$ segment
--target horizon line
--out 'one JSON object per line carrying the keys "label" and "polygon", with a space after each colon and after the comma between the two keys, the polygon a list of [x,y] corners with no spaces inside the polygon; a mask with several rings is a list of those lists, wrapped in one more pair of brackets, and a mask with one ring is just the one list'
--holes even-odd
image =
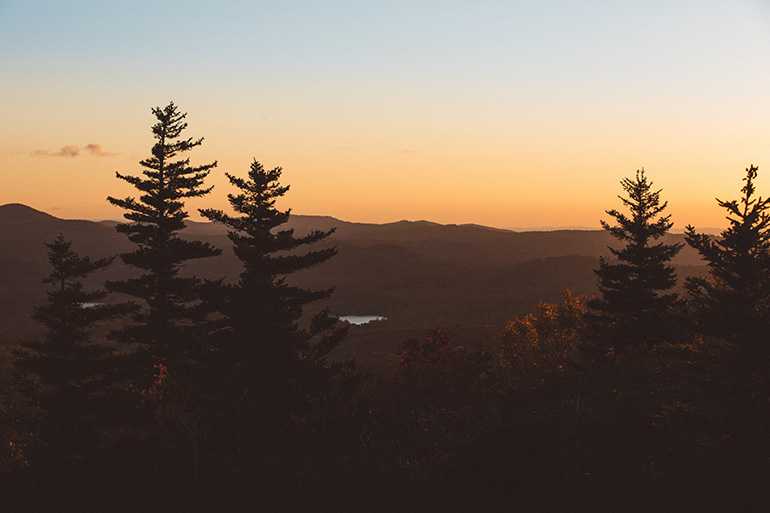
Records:
{"label": "horizon line", "polygon": [[[292,212],[292,216],[328,218],[341,222],[351,224],[376,225],[380,226],[405,222],[410,223],[427,223],[442,226],[473,226],[481,228],[514,232],[542,232],[565,231],[604,231],[601,226],[593,227],[569,225],[543,225],[521,226],[499,226],[483,224],[475,222],[453,223],[444,223],[423,219],[399,219],[391,221],[381,222],[357,221],[345,219],[330,214],[304,213],[298,213]],[[12,206],[21,206],[61,220],[70,221],[86,221],[101,223],[122,222],[116,219],[100,219],[80,217],[70,218],[59,217],[47,211],[19,202],[0,204],[0,208]],[[715,227],[703,227],[698,230],[705,233],[719,233],[724,229]],[[187,220],[195,223],[208,224],[213,223],[199,218],[195,219],[188,216]],[[668,232],[675,234],[685,233],[683,229],[675,229]]]}

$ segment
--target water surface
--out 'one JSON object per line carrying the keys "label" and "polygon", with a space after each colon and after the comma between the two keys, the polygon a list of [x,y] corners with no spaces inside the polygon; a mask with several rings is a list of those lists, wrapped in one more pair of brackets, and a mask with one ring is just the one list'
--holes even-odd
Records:
{"label": "water surface", "polygon": [[362,325],[367,324],[374,321],[382,321],[387,319],[386,317],[378,315],[344,315],[337,317],[342,321],[347,322],[353,325]]}

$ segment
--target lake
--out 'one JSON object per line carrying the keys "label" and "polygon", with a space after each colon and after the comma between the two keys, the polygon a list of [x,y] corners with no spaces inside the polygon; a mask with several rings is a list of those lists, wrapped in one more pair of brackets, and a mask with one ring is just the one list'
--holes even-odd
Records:
{"label": "lake", "polygon": [[[338,317],[338,319],[353,325],[364,325],[374,321],[380,321],[387,320],[387,317],[378,315],[343,315]],[[81,308],[87,309],[88,308],[93,308],[101,305],[104,303],[94,302],[85,302],[80,304]]]}
{"label": "lake", "polygon": [[378,315],[344,315],[342,316],[338,316],[338,320],[349,323],[353,325],[362,325],[367,324],[374,321],[380,321],[387,320],[387,317],[382,316]]}

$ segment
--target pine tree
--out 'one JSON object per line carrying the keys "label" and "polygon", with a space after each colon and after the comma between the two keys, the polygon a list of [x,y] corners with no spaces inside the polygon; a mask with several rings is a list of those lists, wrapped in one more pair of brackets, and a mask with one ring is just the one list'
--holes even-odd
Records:
{"label": "pine tree", "polygon": [[181,136],[187,127],[186,117],[173,102],[164,107],[151,109],[157,121],[151,128],[156,141],[152,148],[151,157],[141,161],[142,177],[116,173],[117,177],[134,186],[141,194],[138,200],[133,197],[121,199],[108,197],[109,202],[126,210],[124,217],[128,222],[117,225],[117,231],[124,233],[138,246],[135,251],[121,255],[122,261],[143,271],[139,277],[106,284],[109,290],[139,299],[147,307],[138,311],[134,318],[135,324],[124,329],[120,335],[123,341],[142,344],[157,361],[184,358],[193,342],[189,329],[201,315],[198,298],[199,279],[179,276],[180,267],[187,261],[219,255],[220,251],[207,243],[182,239],[179,235],[189,214],[184,209],[184,201],[189,198],[205,196],[213,187],[204,187],[204,182],[216,162],[191,167],[189,159],[181,156],[203,143],[203,139],[186,138]]}
{"label": "pine tree", "polygon": [[686,242],[699,252],[709,266],[709,277],[695,277],[687,279],[687,289],[707,333],[727,338],[738,343],[756,357],[759,349],[766,357],[768,352],[765,331],[770,321],[770,214],[770,198],[757,197],[755,184],[758,168],[753,165],[747,168],[740,200],[724,201],[717,199],[718,205],[727,211],[728,228],[717,238],[698,233],[692,225],[686,227]]}
{"label": "pine tree", "polygon": [[125,306],[102,304],[107,294],[104,290],[87,290],[82,283],[83,279],[111,264],[112,258],[94,260],[80,256],[72,250],[71,243],[60,234],[55,240],[47,244],[51,273],[44,281],[49,287],[47,303],[36,308],[34,317],[46,327],[46,335],[42,340],[28,343],[18,355],[17,364],[20,368],[31,372],[39,378],[40,384],[39,404],[44,414],[40,436],[46,445],[44,453],[47,460],[59,463],[85,458],[84,448],[93,447],[97,436],[96,429],[104,411],[112,348],[104,343],[93,343],[91,333],[97,323],[109,319],[124,310]]}
{"label": "pine tree", "polygon": [[227,195],[236,217],[214,209],[201,210],[203,216],[228,227],[235,254],[244,265],[237,283],[216,285],[210,288],[209,300],[222,318],[216,333],[219,373],[213,386],[225,387],[221,395],[227,399],[217,406],[230,409],[225,415],[234,433],[217,437],[222,440],[238,440],[235,451],[246,456],[247,463],[295,472],[298,460],[310,458],[309,453],[330,442],[318,442],[319,447],[306,446],[303,450],[297,442],[298,430],[305,430],[313,423],[308,416],[327,410],[334,401],[333,382],[341,368],[327,363],[326,356],[345,333],[324,310],[314,318],[307,329],[300,326],[304,306],[330,296],[331,290],[309,291],[291,284],[286,280],[291,274],[324,262],[336,254],[336,249],[328,247],[303,253],[300,248],[326,240],[335,230],[313,231],[299,237],[291,229],[279,229],[290,219],[290,210],[280,211],[275,204],[290,188],[279,183],[282,169],[278,167],[267,170],[255,159],[246,178],[226,175],[239,192]]}
{"label": "pine tree", "polygon": [[625,178],[620,182],[627,197],[619,196],[623,204],[630,212],[630,216],[614,209],[605,212],[618,223],[612,227],[605,221],[601,222],[603,228],[624,245],[619,249],[609,248],[616,261],[609,261],[602,257],[597,271],[600,296],[588,303],[590,310],[588,317],[598,336],[608,341],[610,347],[617,351],[626,347],[652,344],[665,338],[672,309],[677,300],[676,294],[670,292],[676,283],[675,271],[670,264],[671,259],[679,253],[684,244],[666,244],[656,241],[665,235],[673,225],[670,215],[663,215],[668,202],[661,202],[660,190],[654,190],[644,171],[640,169],[634,178]]}
{"label": "pine tree", "polygon": [[[301,254],[296,251],[300,247],[323,241],[335,231],[314,231],[302,236],[295,236],[293,229],[274,231],[289,220],[291,210],[281,211],[274,205],[290,188],[279,183],[282,170],[279,166],[268,171],[256,160],[252,163],[247,180],[228,174],[229,181],[240,190],[238,194],[229,194],[228,199],[234,211],[241,215],[237,217],[231,216],[220,210],[210,209],[201,210],[202,216],[229,227],[228,237],[233,243],[235,255],[242,261],[244,267],[237,285],[223,288],[217,308],[226,318],[222,328],[233,335],[234,339],[247,345],[241,349],[246,353],[254,351],[263,358],[268,354],[275,356],[294,357],[307,349],[307,336],[297,325],[305,305],[329,296],[332,290],[310,291],[288,284],[286,278],[290,274],[324,262],[336,254],[336,248],[325,248]],[[259,333],[260,343],[253,343],[255,331]]]}

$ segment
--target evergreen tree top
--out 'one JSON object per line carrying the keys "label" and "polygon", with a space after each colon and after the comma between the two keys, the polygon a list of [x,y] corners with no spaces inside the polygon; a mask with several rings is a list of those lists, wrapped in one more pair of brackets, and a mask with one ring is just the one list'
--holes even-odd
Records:
{"label": "evergreen tree top", "polygon": [[697,250],[709,265],[713,282],[696,278],[690,279],[688,288],[693,295],[702,299],[710,298],[716,301],[716,296],[724,292],[739,294],[734,300],[754,304],[758,298],[770,295],[770,214],[770,198],[757,197],[755,182],[758,172],[758,166],[751,165],[746,171],[741,190],[741,197],[737,200],[724,201],[716,198],[718,205],[727,211],[726,218],[730,224],[717,238],[697,232],[694,226],[688,225],[686,229],[686,242]]}
{"label": "evergreen tree top", "polygon": [[676,285],[676,274],[670,262],[681,250],[684,244],[667,244],[655,241],[665,235],[673,225],[670,215],[662,214],[669,204],[661,200],[661,189],[653,189],[653,184],[647,177],[643,168],[631,178],[625,178],[620,183],[627,196],[618,196],[622,203],[629,210],[628,214],[615,209],[605,211],[618,223],[613,225],[601,220],[602,227],[624,244],[619,248],[607,248],[617,259],[611,262],[602,257],[596,270],[600,295],[589,302],[589,319],[600,340],[614,348],[647,346],[665,339],[669,336],[667,325],[671,318],[671,310],[677,299],[676,294],[669,292]]}
{"label": "evergreen tree top", "polygon": [[605,211],[618,222],[618,226],[612,226],[602,219],[601,226],[619,240],[640,243],[646,243],[650,238],[655,239],[659,238],[666,234],[673,226],[670,215],[664,215],[655,220],[668,206],[668,202],[661,202],[661,195],[662,189],[653,190],[653,182],[649,181],[643,168],[636,171],[635,178],[625,178],[621,180],[621,185],[628,197],[618,196],[621,201],[630,211],[630,217],[615,209]]}
{"label": "evergreen tree top", "polygon": [[238,191],[227,196],[235,216],[216,209],[200,210],[201,214],[212,221],[221,223],[229,228],[228,235],[233,244],[234,253],[244,264],[238,285],[222,289],[224,299],[217,299],[219,309],[226,317],[231,329],[241,336],[250,337],[256,323],[261,325],[260,330],[265,333],[272,333],[274,340],[292,341],[286,348],[305,344],[307,338],[299,331],[296,323],[301,318],[303,305],[328,297],[332,289],[316,291],[306,290],[288,283],[286,277],[293,273],[326,261],[336,254],[336,248],[329,247],[301,252],[299,247],[324,240],[333,233],[333,229],[326,231],[315,230],[298,237],[291,228],[283,229],[278,228],[289,220],[290,210],[281,210],[275,204],[290,188],[279,182],[282,170],[279,166],[266,170],[261,163],[254,159],[246,178],[226,175]]}
{"label": "evergreen tree top", "polygon": [[51,272],[42,282],[49,284],[60,284],[62,288],[67,285],[70,281],[80,279],[97,270],[104,268],[112,263],[114,257],[105,258],[94,260],[88,257],[82,257],[72,250],[72,243],[64,238],[63,234],[59,233],[54,240],[45,244],[48,249],[48,259],[51,266]]}
{"label": "evergreen tree top", "polygon": [[716,198],[718,205],[727,211],[726,218],[729,224],[717,240],[706,234],[699,234],[693,225],[686,226],[687,242],[700,251],[706,259],[716,265],[727,257],[742,254],[746,255],[761,256],[770,250],[770,216],[768,212],[770,208],[770,198],[756,197],[756,191],[755,180],[758,174],[758,166],[751,165],[746,171],[746,175],[743,179],[744,184],[741,190],[742,196],[737,200],[724,201]]}
{"label": "evergreen tree top", "polygon": [[151,157],[139,161],[142,168],[141,176],[129,175],[117,172],[116,176],[132,185],[142,193],[138,200],[132,196],[122,199],[108,197],[109,202],[126,210],[124,217],[131,222],[118,225],[118,230],[129,235],[130,240],[138,244],[153,244],[152,240],[159,237],[163,239],[184,228],[184,221],[189,215],[184,209],[184,199],[208,194],[214,187],[203,187],[205,179],[213,168],[217,166],[217,161],[192,167],[189,158],[181,158],[182,155],[203,143],[203,138],[182,137],[182,133],[187,129],[186,115],[172,102],[165,107],[156,107],[151,110],[157,122],[152,126],[153,137],[156,141],[151,150]]}
{"label": "evergreen tree top", "polygon": [[256,159],[251,163],[247,180],[230,174],[226,174],[231,184],[237,188],[239,192],[227,194],[232,209],[241,216],[233,216],[216,209],[205,209],[200,211],[203,216],[213,221],[222,223],[230,228],[229,236],[235,246],[236,254],[243,260],[258,258],[275,263],[274,272],[289,273],[327,259],[335,254],[335,250],[329,249],[312,252],[302,256],[267,256],[273,253],[290,251],[302,245],[315,243],[324,239],[334,233],[334,228],[327,231],[314,230],[304,236],[296,237],[293,229],[271,231],[290,220],[291,209],[281,210],[276,206],[276,201],[286,194],[290,187],[279,182],[282,172],[281,166],[267,169]]}
{"label": "evergreen tree top", "polygon": [[107,296],[104,290],[86,290],[81,280],[96,271],[102,270],[112,263],[113,258],[92,259],[78,255],[72,248],[72,243],[59,234],[52,242],[46,243],[51,270],[49,275],[42,280],[49,285],[48,302],[35,308],[34,317],[48,328],[48,339],[67,344],[84,343],[87,339],[87,332],[93,323],[118,313],[123,307],[112,305],[103,305],[99,303]]}
{"label": "evergreen tree top", "polygon": [[166,106],[152,109],[155,122],[152,127],[154,141],[150,157],[140,161],[141,175],[129,175],[116,172],[117,177],[131,184],[139,193],[138,198],[129,196],[123,199],[108,197],[109,202],[125,210],[124,218],[128,221],[117,225],[117,230],[125,234],[137,246],[136,250],[121,255],[122,262],[145,271],[141,276],[107,283],[108,290],[141,299],[147,306],[132,316],[137,325],[124,327],[118,334],[121,339],[134,343],[148,344],[158,348],[155,357],[181,356],[190,338],[186,332],[192,330],[193,318],[200,317],[199,278],[178,275],[183,262],[217,255],[222,252],[209,243],[181,238],[178,233],[184,228],[188,213],[184,210],[186,198],[205,196],[213,188],[204,186],[204,181],[217,162],[193,166],[185,154],[203,143],[203,138],[193,139],[182,135],[187,128],[186,115],[172,102]]}

